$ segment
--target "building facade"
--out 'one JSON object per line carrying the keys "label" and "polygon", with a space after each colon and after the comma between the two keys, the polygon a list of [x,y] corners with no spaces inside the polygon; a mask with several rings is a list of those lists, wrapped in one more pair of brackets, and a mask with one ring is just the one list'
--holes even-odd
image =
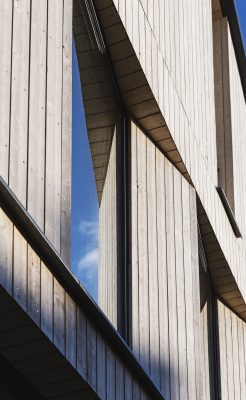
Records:
{"label": "building facade", "polygon": [[[246,398],[246,241],[245,129],[246,61],[234,0],[5,0],[0,2],[0,207],[0,362],[1,368],[0,397],[7,400],[27,398],[69,400],[88,399],[242,400]],[[76,49],[90,152],[93,165],[99,208],[99,307],[91,298],[71,271],[70,262],[72,133],[72,40]]]}

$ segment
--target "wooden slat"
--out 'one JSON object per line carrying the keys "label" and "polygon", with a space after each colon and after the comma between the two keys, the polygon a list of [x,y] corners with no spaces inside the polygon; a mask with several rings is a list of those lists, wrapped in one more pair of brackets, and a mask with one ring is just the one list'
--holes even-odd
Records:
{"label": "wooden slat", "polygon": [[168,309],[168,292],[167,269],[167,253],[165,231],[166,233],[166,211],[165,188],[165,178],[164,174],[165,168],[165,163],[164,158],[158,150],[156,152],[156,186],[157,208],[157,236],[158,258],[158,286],[159,298],[159,311],[160,349],[160,368],[161,380],[160,384],[161,390],[167,398],[170,396],[170,385],[169,376],[170,372],[169,348]]}
{"label": "wooden slat", "polygon": [[0,160],[0,173],[7,183],[8,182],[9,168],[9,141],[10,119],[9,121],[11,102],[10,104],[11,88],[11,54],[12,48],[11,44],[12,40],[12,1],[8,0],[8,1],[1,2],[0,7],[0,40],[1,46],[0,71],[0,90],[1,94],[0,107],[1,122],[0,127],[0,151],[1,155]]}
{"label": "wooden slat", "polygon": [[40,259],[32,248],[28,244],[27,253],[27,284],[28,290],[27,303],[27,307],[28,313],[38,326],[40,326],[40,269],[41,265],[40,263]]}
{"label": "wooden slat", "polygon": [[97,385],[97,372],[96,365],[97,359],[96,352],[97,354],[96,341],[96,332],[94,328],[88,320],[86,325],[87,329],[86,334],[86,356],[87,374],[87,378],[88,382],[92,387],[92,388],[96,389]]}
{"label": "wooden slat", "polygon": [[135,124],[131,122],[131,254],[132,270],[131,277],[132,287],[135,288],[132,292],[131,317],[131,344],[134,352],[137,358],[139,358],[139,304],[138,277],[139,273],[138,252],[138,170],[137,141],[137,128]]}
{"label": "wooden slat", "polygon": [[53,302],[54,312],[54,334],[54,343],[60,351],[61,353],[65,354],[65,293],[63,288],[60,284],[55,278],[54,281],[54,298]]}
{"label": "wooden slat", "polygon": [[11,95],[11,112],[10,116],[11,120],[10,135],[10,158],[9,182],[10,186],[25,207],[26,205],[27,173],[27,141],[28,119],[28,109],[29,73],[29,53],[30,7],[30,0],[19,2],[15,0],[14,5],[13,30],[12,55],[12,72]]}
{"label": "wooden slat", "polygon": [[62,69],[62,85],[63,83],[62,92],[62,140],[61,147],[62,145],[61,166],[61,218],[60,222],[61,228],[61,255],[67,265],[70,266],[71,262],[70,257],[70,241],[67,240],[70,236],[71,220],[71,171],[72,165],[71,161],[72,153],[71,147],[72,137],[72,61],[71,57],[72,49],[72,14],[73,0],[64,0],[63,19]]}
{"label": "wooden slat", "polygon": [[[28,246],[26,241],[18,230],[14,226],[13,235],[13,296],[15,299],[22,307],[25,310],[27,306],[27,260]],[[11,239],[10,242],[11,245]]]}
{"label": "wooden slat", "polygon": [[138,128],[137,133],[137,141],[138,153],[137,162],[138,184],[138,246],[139,274],[139,282],[142,282],[139,286],[139,343],[141,351],[140,352],[140,360],[148,372],[149,368],[149,321],[149,301],[148,297],[149,291],[148,281],[149,277],[147,252],[148,250],[146,224],[147,226],[147,206],[146,189],[147,191],[146,183],[146,138]]}
{"label": "wooden slat", "polygon": [[[99,211],[99,227],[100,231],[99,242],[100,265],[99,270],[99,290],[100,292],[99,303],[101,307],[115,327],[117,327],[118,319],[118,304],[119,296],[117,292],[118,280],[117,241],[117,232],[118,228],[117,215],[117,195],[118,197],[116,181],[117,168],[116,137],[116,129],[114,135],[110,151],[110,156],[106,173],[105,183],[104,180],[104,175],[100,182],[102,185],[102,194]],[[96,146],[102,149],[102,144],[97,142]],[[95,149],[94,150],[94,154],[96,154]]]}
{"label": "wooden slat", "polygon": [[54,311],[53,307],[54,285],[54,279],[51,273],[43,262],[41,262],[41,287],[40,291],[41,299],[40,298],[41,306],[41,328],[47,336],[48,338],[53,339],[53,323],[54,317],[53,313]]}
{"label": "wooden slat", "polygon": [[120,400],[126,399],[125,398],[125,381],[124,379],[125,375],[125,371],[123,363],[118,359],[116,357],[116,389],[115,387],[116,393],[116,398]]}
{"label": "wooden slat", "polygon": [[65,296],[65,302],[66,312],[65,310],[66,315],[65,319],[66,329],[66,357],[72,365],[76,368],[77,362],[77,325],[76,308],[77,308],[75,303],[70,296],[66,293]]}
{"label": "wooden slat", "polygon": [[45,131],[46,99],[46,63],[47,41],[47,0],[40,3],[36,2],[32,3],[31,14],[30,49],[30,66],[29,109],[28,151],[28,175],[27,198],[27,208],[31,215],[43,231],[44,227],[44,185],[45,163]]}
{"label": "wooden slat", "polygon": [[[182,225],[183,227],[182,215],[185,214],[185,208],[187,209],[189,205],[186,198],[182,197],[182,182],[184,185],[187,183],[182,181],[182,177],[180,173],[174,170],[174,184],[173,188],[174,194],[174,210],[175,232],[175,249],[176,271],[177,305],[177,320],[178,326],[177,330],[178,344],[178,357],[179,361],[178,364],[180,392],[180,398],[188,398],[188,391],[187,370],[188,372],[186,349],[187,336],[186,329],[186,312],[189,312],[185,308],[185,293],[184,289],[185,283],[185,277],[186,271],[184,267],[184,256],[185,238],[183,235]],[[182,229],[178,229],[179,226]]]}
{"label": "wooden slat", "polygon": [[[106,374],[106,368],[102,368],[102,365],[106,366],[106,345],[104,340],[103,339],[100,334],[97,334],[97,392],[99,396],[102,400],[106,400],[107,398]],[[119,379],[119,377],[117,374],[117,379]]]}
{"label": "wooden slat", "polygon": [[221,366],[222,366],[220,375],[221,377],[221,392],[222,398],[228,399],[228,385],[227,380],[228,382],[227,373],[227,350],[226,345],[225,318],[224,307],[219,301],[218,304],[218,315],[219,333],[220,355],[220,362]]}
{"label": "wooden slat", "polygon": [[150,334],[150,374],[153,380],[158,387],[160,386],[160,370],[159,366],[160,362],[159,357],[160,357],[159,338],[159,315],[158,292],[158,275],[157,252],[157,211],[156,207],[157,203],[156,198],[156,150],[154,144],[147,140],[146,158],[147,180],[147,209],[148,245],[148,255],[149,277],[149,297],[150,327],[149,336]]}
{"label": "wooden slat", "polygon": [[87,361],[86,357],[87,357],[87,322],[85,316],[79,308],[77,308],[77,369],[79,373],[80,373],[82,377],[87,378]]}
{"label": "wooden slat", "polygon": [[47,104],[46,127],[46,154],[45,199],[45,233],[58,252],[60,252],[60,221],[61,199],[61,164],[62,106],[62,70],[63,16],[63,3],[57,0],[48,3],[48,32],[47,71]]}
{"label": "wooden slat", "polygon": [[116,399],[116,366],[115,362],[116,362],[115,356],[109,346],[107,346],[106,353],[107,376],[107,399],[112,400]]}
{"label": "wooden slat", "polygon": [[168,262],[167,267],[168,291],[168,305],[169,327],[169,340],[170,362],[170,391],[171,397],[179,398],[179,383],[178,362],[178,358],[177,315],[176,274],[175,251],[175,241],[174,237],[175,233],[174,216],[174,200],[173,177],[173,171],[169,162],[165,159],[165,176],[166,198],[166,224],[167,246],[167,258]]}
{"label": "wooden slat", "polygon": [[0,233],[1,237],[0,244],[0,275],[1,285],[10,293],[12,293],[12,264],[13,260],[12,258],[13,254],[12,250],[13,244],[13,225],[1,208],[0,209]]}

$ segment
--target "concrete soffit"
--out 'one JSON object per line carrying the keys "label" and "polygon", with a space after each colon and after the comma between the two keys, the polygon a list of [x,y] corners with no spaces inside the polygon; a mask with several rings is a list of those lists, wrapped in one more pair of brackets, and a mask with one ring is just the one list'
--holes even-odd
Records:
{"label": "concrete soffit", "polygon": [[[151,89],[116,8],[112,0],[94,0],[96,10],[107,51],[114,74],[118,90],[124,104],[125,111],[154,143],[169,160],[180,172],[190,184],[193,184],[190,176],[187,171],[186,166],[180,154],[162,113]],[[83,83],[85,68],[82,61],[87,57],[86,49],[81,49],[81,42],[82,38],[80,30],[82,16],[79,0],[75,0],[73,17],[75,42],[77,49],[78,62],[81,74],[81,83],[84,100],[89,139],[95,171],[96,179],[98,174],[100,181],[98,188],[98,194],[100,199],[107,170],[107,161],[109,157],[112,134],[111,129],[113,125],[112,112],[117,107],[115,103],[111,103],[110,111],[97,112],[102,105],[105,109],[108,100],[107,96],[109,89],[104,80],[104,91],[99,87],[100,81]],[[246,321],[246,304],[221,248],[203,207],[198,198],[198,220],[201,225],[201,231],[208,263],[214,288],[219,297],[242,318]],[[101,147],[106,134],[108,146],[104,148],[104,153],[101,164],[97,164],[97,155],[95,141]],[[98,101],[98,96],[89,92],[96,84],[101,94],[100,105]],[[91,123],[91,112],[93,108],[93,127]],[[86,98],[88,93],[90,97],[89,107]],[[113,97],[111,91],[109,98]],[[102,124],[102,114],[104,119]]]}

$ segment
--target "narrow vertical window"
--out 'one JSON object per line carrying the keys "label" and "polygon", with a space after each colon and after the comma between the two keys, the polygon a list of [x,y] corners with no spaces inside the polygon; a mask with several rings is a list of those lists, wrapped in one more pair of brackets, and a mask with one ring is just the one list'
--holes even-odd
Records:
{"label": "narrow vertical window", "polygon": [[72,270],[103,310],[114,325],[126,337],[126,322],[123,318],[127,314],[124,304],[127,277],[125,271],[125,265],[127,265],[126,236],[127,225],[125,215],[127,213],[125,205],[127,201],[125,189],[127,179],[125,175],[127,150],[126,139],[127,125],[123,104],[121,99],[107,47],[100,26],[100,12],[98,16],[92,1],[83,2],[74,0],[73,19],[74,44],[73,49],[73,162],[72,197]]}

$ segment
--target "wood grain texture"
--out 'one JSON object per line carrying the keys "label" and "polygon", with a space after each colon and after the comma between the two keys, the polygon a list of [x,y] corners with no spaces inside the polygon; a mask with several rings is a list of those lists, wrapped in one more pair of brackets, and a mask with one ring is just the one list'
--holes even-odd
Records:
{"label": "wood grain texture", "polygon": [[1,94],[0,109],[1,113],[0,128],[0,148],[1,152],[0,173],[38,225],[45,232],[56,248],[62,255],[69,266],[70,262],[69,250],[70,222],[71,160],[71,91],[72,27],[72,0],[49,2],[43,0],[42,2],[26,0],[20,1],[5,1],[1,4],[0,13],[1,24],[0,39],[2,49],[0,82]]}
{"label": "wood grain texture", "polygon": [[72,152],[72,73],[72,12],[73,2],[70,0],[64,0],[63,19],[63,33],[62,56],[62,71],[63,75],[62,82],[63,85],[62,90],[62,120],[61,167],[61,234],[60,238],[61,244],[61,255],[67,265],[70,266],[71,264],[70,254],[71,250],[70,229],[71,225],[71,196]]}
{"label": "wood grain texture", "polygon": [[26,241],[17,229],[14,226],[13,237],[13,294],[17,302],[26,310],[27,304],[27,284],[28,286],[27,277],[27,264],[28,250],[28,246]]}
{"label": "wood grain texture", "polygon": [[[7,322],[15,327],[9,339],[12,344],[4,354],[14,363],[23,368],[35,384],[42,378],[42,391],[46,396],[65,390],[60,382],[55,381],[51,388],[49,384],[57,377],[57,369],[61,374],[69,365],[70,372],[64,381],[69,382],[76,376],[78,388],[83,383],[79,379],[79,374],[91,387],[100,399],[140,399],[140,391],[143,398],[149,398],[143,382],[137,381],[132,370],[109,340],[104,331],[99,332],[91,320],[91,315],[87,315],[83,309],[83,304],[77,304],[72,293],[68,293],[22,235],[1,210],[0,217],[0,251],[0,271],[1,297],[5,290],[11,295],[13,304],[11,312],[24,312],[24,323],[20,320],[13,321],[13,315]],[[4,334],[6,339],[5,328],[1,326],[1,353],[5,346],[3,340]],[[57,365],[55,360],[58,354],[61,359],[61,364]],[[46,360],[50,363],[51,368],[47,370]],[[1,309],[1,313],[6,313],[6,307]],[[47,340],[48,348],[42,343]],[[12,281],[15,285],[12,291]],[[33,320],[33,326],[29,323]],[[44,384],[47,379],[48,385]],[[54,365],[54,373],[52,369]]]}
{"label": "wood grain texture", "polygon": [[2,50],[0,62],[0,89],[1,93],[0,108],[1,121],[0,128],[0,151],[1,155],[0,160],[0,173],[7,183],[8,182],[9,170],[9,142],[10,120],[11,94],[11,72],[12,66],[11,62],[12,56],[12,29],[13,13],[12,0],[7,0],[9,1],[2,2],[0,6],[0,19],[1,23],[0,34],[0,41]]}
{"label": "wood grain texture", "polygon": [[[227,262],[244,298],[246,297],[246,275],[244,264],[246,253],[245,239],[237,241],[223,206],[215,188],[217,184],[216,124],[215,113],[217,106],[226,108],[225,119],[219,123],[225,122],[229,127],[229,111],[231,120],[231,141],[226,141],[227,149],[232,150],[232,157],[227,154],[227,185],[231,186],[231,162],[228,158],[233,159],[233,173],[235,204],[235,215],[243,233],[245,224],[245,214],[243,210],[246,196],[241,177],[244,170],[245,136],[242,129],[245,124],[245,103],[229,28],[226,18],[222,18],[219,23],[227,33],[227,37],[221,37],[222,30],[218,27],[213,39],[212,12],[217,13],[218,7],[206,1],[194,1],[192,5],[189,0],[173,2],[166,0],[163,5],[156,1],[149,3],[138,0],[138,30],[139,40],[134,39],[132,43],[151,92],[150,98],[155,99],[166,124],[166,130],[171,134],[173,141],[168,144],[174,146],[170,151],[163,147],[164,152],[177,166],[181,163],[184,168],[182,172],[185,177],[192,182],[205,210],[224,257]],[[217,70],[214,69],[213,58],[213,41],[216,48],[216,57],[221,57],[220,46],[223,38],[223,47],[228,49],[227,70],[229,78],[226,90],[230,95],[230,105],[228,109],[228,96],[221,98],[220,82],[215,83]],[[139,121],[147,132],[156,119],[157,114],[153,113]],[[125,4],[125,0],[114,0],[120,10]],[[127,15],[121,21],[128,33]],[[161,21],[158,34],[158,22],[154,16],[159,12]],[[135,105],[141,100],[136,91],[134,99]],[[215,106],[215,95],[220,97],[220,104]],[[158,50],[158,57],[154,55],[156,46]],[[161,85],[163,77],[163,90],[159,90]],[[150,53],[154,57],[155,63],[151,60]],[[146,118],[147,125],[143,125]],[[158,90],[155,88],[158,81]],[[180,158],[175,161],[175,156]]]}
{"label": "wood grain texture", "polygon": [[246,327],[245,322],[239,318],[230,310],[218,300],[218,310],[219,332],[220,356],[221,386],[221,391],[222,399],[242,399],[246,396],[246,391],[245,383],[246,385],[245,364],[245,337]]}
{"label": "wood grain texture", "polygon": [[29,111],[28,142],[28,172],[27,195],[27,209],[41,229],[44,229],[44,206],[45,164],[45,146],[46,102],[46,64],[47,42],[47,1],[38,2],[34,1],[31,8],[30,51]]}
{"label": "wood grain texture", "polygon": [[99,211],[99,280],[98,284],[99,290],[99,304],[102,309],[115,327],[117,327],[118,317],[118,297],[117,293],[118,283],[118,266],[117,250],[118,246],[117,239],[117,232],[118,228],[117,221],[117,189],[116,180],[117,168],[116,163],[117,159],[116,152],[116,130],[115,130],[110,153],[109,163],[107,169],[107,173],[104,185]]}
{"label": "wood grain texture", "polygon": [[29,58],[30,46],[29,42],[30,28],[30,0],[19,2],[14,0],[13,9],[14,14],[13,17],[12,62],[11,91],[10,129],[10,142],[9,165],[9,185],[23,204],[26,207],[27,173],[27,145],[28,123],[28,114],[29,104],[28,100],[29,84]]}
{"label": "wood grain texture", "polygon": [[1,285],[5,287],[6,290],[10,293],[12,293],[12,279],[13,273],[11,265],[13,262],[13,254],[12,250],[13,246],[13,232],[14,228],[13,225],[1,208],[0,209],[0,229],[1,227],[0,233],[1,237],[0,244],[0,271]]}
{"label": "wood grain texture", "polygon": [[198,276],[198,251],[196,235],[197,224],[196,217],[196,200],[194,191],[182,176],[136,125],[132,122],[131,126],[132,132],[131,164],[132,228],[131,242],[132,252],[132,323],[131,330],[133,351],[150,373],[155,383],[161,390],[165,398],[199,399],[199,366],[198,362],[199,352],[196,348],[196,343],[199,347],[199,322],[200,308],[193,305],[199,297],[199,286],[196,281]]}
{"label": "wood grain texture", "polygon": [[46,165],[45,188],[45,234],[58,251],[60,253],[60,234],[61,188],[61,142],[62,124],[62,67],[63,23],[63,6],[62,2],[56,0],[48,3],[48,38],[47,61],[47,108],[46,131]]}
{"label": "wood grain texture", "polygon": [[201,312],[200,337],[200,361],[203,367],[202,371],[201,394],[201,399],[204,400],[210,400],[210,387],[209,364],[209,352],[208,345],[209,341],[208,336],[208,319],[207,302]]}

